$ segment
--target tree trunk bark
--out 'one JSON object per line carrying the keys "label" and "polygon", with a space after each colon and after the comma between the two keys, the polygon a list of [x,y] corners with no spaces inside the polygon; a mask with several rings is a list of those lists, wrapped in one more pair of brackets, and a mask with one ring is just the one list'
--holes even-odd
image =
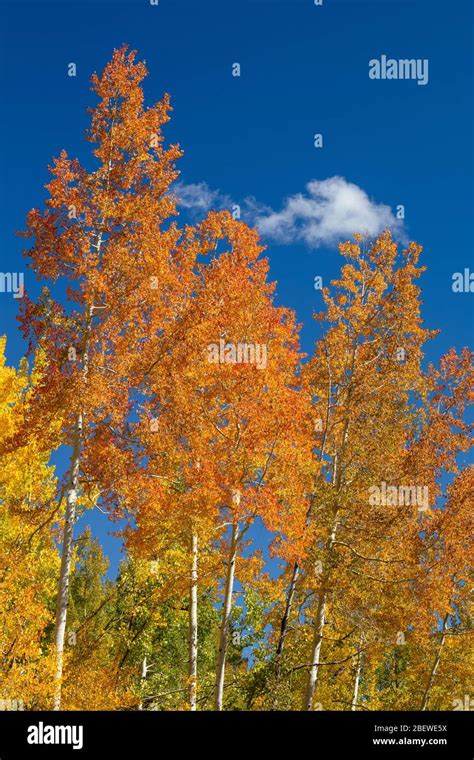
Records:
{"label": "tree trunk bark", "polygon": [[232,607],[232,601],[235,569],[235,565],[239,535],[239,527],[238,522],[234,521],[232,527],[226,578],[224,597],[224,604],[220,630],[216,677],[214,709],[220,712],[223,708],[223,696],[228,630],[229,619]]}
{"label": "tree trunk bark", "polygon": [[193,529],[191,543],[192,559],[190,579],[189,625],[189,702],[191,711],[196,711],[197,707],[197,667],[198,645],[198,540],[197,535]]}
{"label": "tree trunk bark", "polygon": [[326,591],[322,590],[318,603],[315,621],[314,637],[312,647],[311,667],[309,672],[308,683],[303,705],[303,709],[311,712],[312,708],[313,699],[318,677],[320,654],[323,636],[323,630],[325,622],[326,600]]}
{"label": "tree trunk bark", "polygon": [[[284,613],[280,627],[280,632],[276,652],[276,670],[277,684],[281,676],[281,663],[285,640],[292,608],[296,588],[296,584],[300,571],[299,563],[295,562],[290,583],[287,594]],[[330,367],[328,361],[328,394],[324,435],[319,456],[319,463],[322,463],[325,453],[329,429],[331,398],[331,388],[332,384]],[[306,516],[305,523],[305,531],[311,523],[314,502],[314,494],[311,494],[310,503]],[[276,699],[274,704],[276,705]]]}
{"label": "tree trunk bark", "polygon": [[448,614],[444,619],[442,631],[442,635],[431,671],[427,685],[423,695],[420,711],[426,711],[431,690],[434,682],[441,658],[442,650],[445,643],[446,635],[446,626],[448,619]]}
{"label": "tree trunk bark", "polygon": [[[295,562],[293,569],[291,578],[286,597],[284,613],[281,621],[278,642],[275,655],[276,665],[276,670],[277,682],[279,682],[281,674],[281,663],[285,640],[287,632],[296,590],[296,585],[300,572],[299,562]],[[314,501],[314,494],[311,494],[310,503],[306,516],[304,529],[306,530],[310,524],[312,516]],[[321,453],[324,454],[324,445]]]}
{"label": "tree trunk bark", "polygon": [[[311,711],[319,670],[320,654],[323,636],[323,629],[325,624],[326,614],[327,586],[330,572],[329,567],[324,574],[315,621],[315,626],[312,650],[311,664],[306,692],[303,704],[303,710]],[[348,438],[350,423],[350,417],[346,415],[342,440],[341,452],[336,454],[334,458],[332,476],[332,483],[335,487],[336,495],[340,492],[342,481],[342,470]],[[329,555],[333,547],[339,523],[338,518],[339,507],[336,507],[333,524],[327,547],[327,554]],[[351,366],[351,374],[353,377],[357,347],[353,347]],[[352,394],[352,384],[348,390],[347,403],[349,404]]]}
{"label": "tree trunk bark", "polygon": [[[323,631],[326,619],[327,586],[329,575],[329,570],[327,570],[322,584],[315,618],[314,631],[314,636],[312,646],[311,665],[308,678],[308,683],[303,705],[303,709],[307,711],[311,711],[315,691],[319,672],[320,654],[323,637]],[[335,539],[338,525],[337,511],[332,529],[327,548],[330,554]]]}
{"label": "tree trunk bark", "polygon": [[[299,565],[295,561],[289,586],[287,592],[284,613],[281,621],[279,637],[275,657],[275,668],[276,684],[280,684],[282,665],[282,658],[285,640],[286,636],[296,590],[296,585],[299,575]],[[278,707],[278,689],[276,688],[274,692],[273,703],[273,708],[275,711]]]}
{"label": "tree trunk bark", "polygon": [[[76,420],[73,439],[73,450],[71,455],[70,472],[70,484],[67,497],[63,538],[59,584],[56,611],[55,634],[56,661],[55,680],[55,690],[53,704],[53,709],[58,712],[61,708],[61,700],[64,652],[64,645],[66,626],[70,569],[73,549],[73,535],[76,516],[76,508],[79,490],[79,482],[83,428],[83,413],[79,412]],[[86,386],[89,366],[89,334],[93,308],[88,306],[86,315],[85,334],[82,369],[82,378]],[[100,251],[101,237],[98,237],[98,252]]]}
{"label": "tree trunk bark", "polygon": [[277,680],[280,680],[281,670],[281,660],[290,617],[295,594],[296,584],[299,574],[299,566],[297,562],[295,562],[290,582],[287,593],[284,613],[281,621],[279,637],[276,653],[276,672]]}
{"label": "tree trunk bark", "polygon": [[71,457],[71,465],[70,484],[67,496],[67,502],[65,514],[59,584],[56,611],[55,634],[56,659],[55,678],[55,688],[53,708],[57,712],[61,707],[62,677],[63,673],[64,647],[68,600],[68,593],[70,569],[73,547],[73,535],[79,486],[80,459],[81,455],[82,415],[79,414],[76,422],[74,434],[73,449]]}
{"label": "tree trunk bark", "polygon": [[[141,684],[142,688],[144,688],[146,679],[147,678],[148,668],[146,655],[143,659],[142,663],[141,678]],[[143,702],[140,702],[138,706],[138,710],[141,711],[143,710]]]}
{"label": "tree trunk bark", "polygon": [[[361,670],[362,660],[362,653],[360,649],[359,650],[357,660],[356,670],[354,684],[353,695],[351,707],[351,711],[356,711],[357,707]],[[362,646],[362,643],[359,645]]]}

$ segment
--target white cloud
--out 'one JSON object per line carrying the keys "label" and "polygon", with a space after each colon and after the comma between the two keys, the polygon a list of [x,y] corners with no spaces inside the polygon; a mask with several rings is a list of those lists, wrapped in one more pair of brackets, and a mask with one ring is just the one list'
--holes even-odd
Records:
{"label": "white cloud", "polygon": [[263,237],[282,243],[304,242],[311,248],[334,244],[351,237],[356,232],[373,236],[389,226],[395,233],[403,232],[403,223],[396,219],[389,206],[373,202],[363,189],[341,177],[335,176],[321,181],[313,180],[306,185],[306,193],[300,193],[286,198],[280,212],[266,209],[261,212],[256,210],[254,221]]}
{"label": "white cloud", "polygon": [[171,189],[176,198],[179,205],[194,212],[206,212],[212,209],[220,209],[232,206],[232,201],[228,196],[224,195],[218,190],[212,190],[205,181],[189,184],[179,181],[174,183]]}
{"label": "white cloud", "polygon": [[[339,175],[322,180],[313,180],[307,183],[305,192],[286,197],[279,212],[260,203],[253,197],[247,197],[242,204],[242,219],[257,226],[263,238],[283,244],[302,242],[314,249],[323,246],[332,246],[351,237],[357,232],[371,236],[375,236],[389,226],[395,235],[404,236],[404,222],[397,219],[388,205],[374,202],[362,188]],[[192,213],[201,215],[212,209],[232,209],[234,202],[231,197],[209,187],[206,182],[190,184],[176,181],[172,189],[178,200],[178,204]]]}

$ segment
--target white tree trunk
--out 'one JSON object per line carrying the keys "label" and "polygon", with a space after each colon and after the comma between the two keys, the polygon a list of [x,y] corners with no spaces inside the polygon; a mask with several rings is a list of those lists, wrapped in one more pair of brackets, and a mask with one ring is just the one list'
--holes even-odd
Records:
{"label": "white tree trunk", "polygon": [[[53,708],[56,712],[61,709],[61,700],[64,654],[64,645],[66,626],[70,569],[73,549],[73,534],[76,515],[76,508],[79,492],[79,482],[83,428],[83,416],[80,411],[76,420],[73,437],[73,447],[70,465],[70,484],[68,489],[63,538],[59,584],[56,609],[55,638],[56,657],[55,686]],[[89,363],[89,333],[93,308],[89,306],[86,314],[85,335],[82,370],[82,378],[85,385],[87,382]],[[98,236],[98,252],[100,252],[101,236]]]}
{"label": "white tree trunk", "polygon": [[[357,661],[353,692],[351,708],[352,711],[356,711],[357,707],[361,670],[362,660],[362,653],[360,649],[357,656]],[[360,646],[363,644],[361,642]]]}
{"label": "white tree trunk", "polygon": [[[146,655],[143,659],[142,664],[141,676],[142,682],[142,688],[144,688],[146,679],[147,678],[148,668]],[[138,706],[138,710],[141,711],[143,710],[143,702],[140,702]]]}
{"label": "white tree trunk", "polygon": [[323,630],[325,623],[326,599],[326,593],[323,589],[319,598],[315,621],[314,634],[312,649],[311,665],[308,679],[308,683],[303,706],[303,710],[311,711],[312,707],[314,694],[316,687],[319,669],[320,654],[323,636]]}
{"label": "white tree trunk", "polygon": [[[320,654],[323,637],[323,631],[326,620],[327,587],[330,571],[326,568],[323,577],[314,626],[314,636],[312,646],[311,664],[308,679],[308,683],[303,705],[303,710],[311,711],[319,672]],[[342,482],[342,467],[344,463],[350,425],[350,416],[346,415],[342,439],[341,451],[336,453],[333,460],[332,481],[336,494],[339,494]],[[338,518],[339,507],[337,507],[334,516],[334,520],[327,547],[327,553],[330,554],[334,544],[339,523]],[[358,352],[357,345],[354,344],[352,353],[351,366],[351,377],[353,378],[356,357]],[[347,404],[349,404],[353,390],[352,382],[348,389]],[[331,396],[329,391],[328,398]]]}
{"label": "white tree trunk", "polygon": [[190,579],[189,625],[189,702],[191,711],[196,711],[197,689],[197,668],[198,646],[198,540],[197,535],[193,529],[192,536],[192,561]]}
{"label": "white tree trunk", "polygon": [[[320,655],[323,637],[323,631],[326,619],[327,585],[329,572],[327,570],[322,581],[314,625],[314,635],[312,645],[311,664],[308,679],[308,683],[303,705],[303,709],[307,711],[311,711],[318,677],[320,660]],[[328,554],[331,550],[335,539],[338,526],[337,513],[335,519],[328,544]]]}
{"label": "white tree trunk", "polygon": [[234,521],[232,527],[224,595],[224,602],[220,630],[216,676],[214,708],[220,712],[223,708],[223,697],[226,655],[227,647],[229,618],[231,613],[235,570],[235,565],[239,535],[239,526],[237,521]]}
{"label": "white tree trunk", "polygon": [[426,688],[424,692],[421,707],[421,711],[426,711],[430,694],[441,659],[442,650],[444,646],[446,637],[446,629],[448,618],[448,614],[444,619],[442,631],[442,635],[429,678]]}
{"label": "white tree trunk", "polygon": [[74,432],[73,449],[71,457],[70,485],[68,491],[63,536],[61,563],[56,611],[55,634],[56,659],[55,678],[55,688],[53,708],[57,712],[61,707],[61,696],[65,638],[68,598],[69,577],[73,548],[73,535],[79,486],[80,459],[81,451],[82,423],[82,415],[78,414]]}

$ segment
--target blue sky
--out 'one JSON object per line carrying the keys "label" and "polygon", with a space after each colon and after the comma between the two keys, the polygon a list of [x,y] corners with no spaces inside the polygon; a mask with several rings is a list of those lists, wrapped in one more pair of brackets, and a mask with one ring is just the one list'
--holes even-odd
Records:
{"label": "blue sky", "polygon": [[[443,331],[429,346],[428,359],[435,360],[451,346],[469,345],[472,334],[472,293],[452,293],[452,273],[473,267],[473,113],[472,2],[447,3],[440,0],[389,1],[325,0],[317,7],[312,0],[160,0],[157,7],[145,0],[95,0],[1,3],[0,96],[2,104],[0,174],[1,272],[25,272],[21,241],[15,237],[31,207],[42,205],[48,165],[62,148],[87,163],[89,146],[82,138],[89,121],[85,108],[95,102],[89,87],[90,74],[103,68],[114,48],[128,42],[147,63],[150,73],[144,84],[147,103],[158,101],[164,91],[171,93],[174,112],[165,132],[168,141],[179,142],[186,154],[178,163],[188,198],[211,197],[216,204],[240,203],[244,220],[255,221],[246,198],[254,197],[265,230],[272,277],[278,281],[277,300],[295,309],[303,326],[303,349],[310,351],[318,330],[310,315],[322,305],[313,285],[316,274],[326,283],[338,274],[341,261],[335,242],[347,192],[355,200],[356,211],[377,221],[405,206],[405,233],[424,246],[423,263],[429,267],[422,280],[425,324]],[[425,87],[412,80],[370,80],[369,60],[382,57],[429,60],[429,80]],[[7,333],[9,363],[16,363],[24,350],[15,319],[19,303],[9,293],[0,293],[0,333]],[[116,566],[119,549],[106,533],[111,528],[102,514],[88,516]],[[283,243],[280,217],[271,214],[287,207],[287,198],[294,197]],[[31,272],[25,273],[25,286],[31,292],[38,290]],[[307,183],[317,181],[318,193],[308,199]],[[314,148],[314,133],[323,134],[323,148]],[[231,76],[234,62],[241,64],[241,77]],[[67,76],[70,62],[77,65],[77,77]],[[333,176],[342,178],[336,186],[327,183]],[[299,216],[304,205],[310,217]]]}

